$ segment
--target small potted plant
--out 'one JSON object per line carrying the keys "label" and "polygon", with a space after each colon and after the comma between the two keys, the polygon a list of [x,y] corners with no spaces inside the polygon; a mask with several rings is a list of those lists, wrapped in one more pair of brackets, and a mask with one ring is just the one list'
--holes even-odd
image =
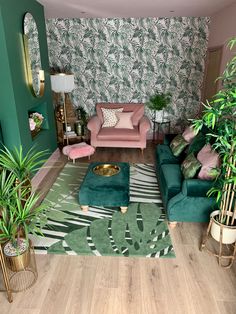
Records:
{"label": "small potted plant", "polygon": [[170,93],[162,93],[156,92],[156,94],[150,97],[149,102],[148,100],[147,105],[153,112],[153,119],[154,123],[156,121],[156,117],[157,111],[163,110],[162,111],[162,121],[164,118],[164,110],[169,104],[171,100],[171,96]]}
{"label": "small potted plant", "polygon": [[[236,199],[235,201],[236,191],[236,54],[231,61],[227,65],[222,77],[218,78],[222,81],[222,89],[215,95],[211,101],[204,105],[205,109],[202,118],[198,120],[194,120],[193,124],[196,131],[200,130],[205,125],[209,130],[208,134],[206,135],[208,142],[214,141],[213,147],[219,154],[221,158],[221,162],[220,173],[214,183],[214,187],[208,191],[208,196],[215,195],[219,209],[215,211],[211,214],[211,220],[209,226],[209,231],[214,239],[218,241],[222,244],[231,244],[236,242]],[[236,38],[234,38],[228,42],[231,49],[236,45]]]}
{"label": "small potted plant", "polygon": [[44,119],[43,115],[37,112],[34,112],[30,114],[29,119],[29,125],[32,136],[33,137],[34,137],[40,132],[42,124],[43,124]]}
{"label": "small potted plant", "polygon": [[41,229],[43,225],[45,225],[47,220],[46,213],[47,209],[45,205],[38,205],[39,195],[33,193],[22,202],[22,198],[28,193],[27,189],[21,189],[21,198],[13,186],[14,191],[11,195],[10,199],[1,200],[0,204],[2,207],[2,217],[0,221],[0,243],[4,244],[3,246],[3,250],[8,268],[14,271],[18,271],[26,269],[30,261],[30,246],[29,233],[36,235],[42,235]]}

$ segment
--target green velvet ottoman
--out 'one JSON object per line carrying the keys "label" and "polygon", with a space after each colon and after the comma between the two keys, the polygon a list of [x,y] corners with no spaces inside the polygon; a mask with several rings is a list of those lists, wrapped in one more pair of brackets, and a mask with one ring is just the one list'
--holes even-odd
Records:
{"label": "green velvet ottoman", "polygon": [[102,176],[94,173],[93,169],[98,166],[106,163],[99,162],[94,162],[89,165],[86,174],[80,188],[78,196],[80,205],[83,211],[87,211],[90,206],[99,206],[120,207],[122,213],[126,213],[129,202],[129,181],[130,169],[128,163],[120,162],[114,162],[109,164],[117,166],[121,169],[117,174],[110,176]]}

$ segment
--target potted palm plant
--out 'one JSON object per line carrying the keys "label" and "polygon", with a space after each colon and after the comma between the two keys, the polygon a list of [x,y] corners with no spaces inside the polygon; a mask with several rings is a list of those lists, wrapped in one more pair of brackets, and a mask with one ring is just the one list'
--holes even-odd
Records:
{"label": "potted palm plant", "polygon": [[35,152],[35,148],[31,148],[24,156],[22,146],[18,149],[16,148],[12,151],[4,147],[0,152],[0,207],[1,211],[0,228],[0,243],[3,244],[3,249],[6,259],[9,268],[14,271],[25,269],[30,261],[30,246],[29,233],[38,234],[42,234],[40,230],[46,219],[46,210],[45,206],[39,205],[39,195],[35,193],[31,193],[31,188],[30,177],[33,171],[37,170],[40,165],[45,161],[42,159],[45,155],[46,151]]}
{"label": "potted palm plant", "polygon": [[[19,271],[25,269],[29,263],[29,252],[30,246],[29,233],[37,235],[42,235],[41,229],[46,223],[47,218],[46,213],[47,209],[45,205],[38,205],[39,195],[35,193],[33,193],[25,198],[28,193],[28,188],[21,188],[20,198],[17,189],[13,184],[13,191],[10,198],[0,200],[0,206],[2,206],[2,217],[0,221],[0,243],[4,244],[3,251],[6,258],[8,268],[14,271]],[[21,202],[23,198],[25,202]]]}
{"label": "potted palm plant", "polygon": [[[236,242],[236,199],[235,201],[236,189],[236,54],[227,65],[222,77],[219,78],[222,84],[222,89],[215,95],[211,101],[205,104],[202,118],[198,120],[194,120],[193,123],[195,130],[198,131],[205,125],[209,130],[208,134],[206,135],[209,142],[213,140],[214,142],[213,147],[219,154],[221,158],[221,169],[220,173],[216,179],[213,188],[208,191],[208,196],[215,195],[219,209],[215,211],[211,214],[211,220],[209,226],[209,231],[214,239],[218,241],[222,244],[231,244]],[[236,38],[234,38],[229,41],[230,50],[236,45]]]}
{"label": "potted palm plant", "polygon": [[[45,157],[48,151],[46,150],[37,152],[33,146],[25,155],[23,151],[22,145],[20,148],[15,148],[11,150],[4,146],[4,148],[0,150],[0,167],[15,175],[15,184],[20,185],[25,188],[26,186],[28,189],[28,195],[30,195],[31,189],[31,182],[30,180],[33,173],[38,170],[41,165],[45,162]],[[21,193],[21,189],[18,189],[18,192]]]}

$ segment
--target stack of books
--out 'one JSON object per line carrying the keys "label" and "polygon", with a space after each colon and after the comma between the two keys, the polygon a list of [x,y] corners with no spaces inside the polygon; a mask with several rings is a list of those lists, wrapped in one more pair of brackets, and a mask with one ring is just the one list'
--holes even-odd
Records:
{"label": "stack of books", "polygon": [[78,135],[73,131],[66,131],[68,132],[64,132],[64,138],[68,138],[66,137],[71,138],[75,137]]}

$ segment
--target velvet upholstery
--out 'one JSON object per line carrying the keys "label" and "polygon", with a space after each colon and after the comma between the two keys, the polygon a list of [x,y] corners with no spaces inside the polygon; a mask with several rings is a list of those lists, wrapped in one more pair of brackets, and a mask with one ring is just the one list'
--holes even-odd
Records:
{"label": "velvet upholstery", "polygon": [[[159,185],[164,207],[166,211],[168,220],[170,221],[203,222],[209,222],[210,214],[216,207],[215,198],[206,196],[207,191],[213,186],[213,182],[208,180],[192,179],[184,179],[180,168],[181,158],[173,156],[168,144],[158,144],[156,151],[156,168]],[[170,143],[171,136],[165,136],[164,143]]]}
{"label": "velvet upholstery", "polygon": [[128,206],[129,202],[129,183],[130,171],[128,163],[122,162],[110,163],[120,166],[121,170],[117,175],[106,177],[98,175],[93,172],[93,168],[104,163],[98,162],[94,162],[89,165],[86,174],[80,188],[78,197],[80,205],[109,206],[113,207],[120,206]]}
{"label": "velvet upholstery", "polygon": [[[89,121],[87,126],[91,133],[91,145],[95,147],[116,147],[139,148],[143,149],[146,148],[147,133],[151,126],[148,118],[144,114],[144,104],[108,104],[100,103],[96,105],[96,109],[97,115],[93,116]],[[101,128],[103,121],[102,111],[101,108],[121,108],[122,107],[124,112],[133,112],[131,119],[135,129],[119,128]]]}

